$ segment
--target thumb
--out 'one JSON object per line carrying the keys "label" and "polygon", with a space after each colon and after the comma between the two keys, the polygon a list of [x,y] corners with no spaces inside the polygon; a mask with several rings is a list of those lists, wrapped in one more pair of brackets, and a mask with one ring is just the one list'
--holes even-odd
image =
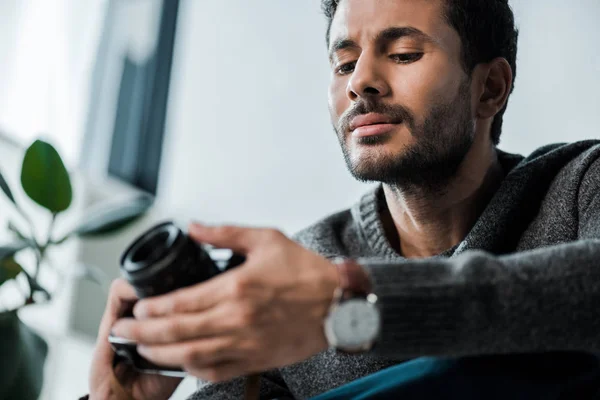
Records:
{"label": "thumb", "polygon": [[188,228],[190,237],[198,242],[212,245],[218,248],[223,248],[230,249],[237,253],[248,254],[252,249],[258,245],[262,230],[254,228],[241,227],[237,226],[222,226],[212,227],[193,222]]}

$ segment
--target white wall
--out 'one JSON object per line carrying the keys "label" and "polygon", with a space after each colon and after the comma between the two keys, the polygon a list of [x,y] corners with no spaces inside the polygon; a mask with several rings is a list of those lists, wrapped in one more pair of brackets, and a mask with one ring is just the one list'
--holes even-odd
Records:
{"label": "white wall", "polygon": [[0,54],[2,61],[0,68],[0,129],[22,144],[28,144],[39,136],[54,143],[69,166],[77,165],[89,99],[89,83],[90,73],[94,60],[105,8],[106,0],[2,0],[0,4]]}
{"label": "white wall", "polygon": [[512,0],[520,32],[516,87],[507,112],[501,147],[509,151],[527,153],[546,143],[578,141],[589,138],[600,138],[599,120],[600,102],[600,13],[600,1],[596,0]]}
{"label": "white wall", "polygon": [[[160,191],[162,203],[179,219],[193,218],[211,222],[229,221],[281,227],[288,231],[294,231],[329,213],[353,203],[366,187],[353,181],[347,172],[329,121],[326,99],[329,71],[324,43],[324,19],[320,12],[320,1],[242,0],[183,1],[176,55]],[[505,130],[501,148],[524,154],[546,143],[598,137],[597,112],[600,108],[600,28],[596,23],[600,14],[600,3],[596,0],[514,0],[513,4],[521,31],[517,86],[506,117]]]}
{"label": "white wall", "polygon": [[230,222],[274,226],[293,232],[329,213],[352,204],[365,187],[355,182],[347,171],[327,112],[327,89],[329,73],[324,36],[325,25],[318,0],[287,1],[275,0],[215,0],[205,1],[183,0],[174,68],[159,196],[178,219],[193,218],[209,222]]}

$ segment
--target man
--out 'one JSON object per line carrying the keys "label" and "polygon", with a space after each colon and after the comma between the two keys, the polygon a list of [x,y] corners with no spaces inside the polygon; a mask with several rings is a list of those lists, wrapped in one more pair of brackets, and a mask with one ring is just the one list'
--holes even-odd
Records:
{"label": "man", "polygon": [[423,374],[427,378],[396,389],[411,398],[493,398],[485,386],[500,381],[511,399],[523,394],[518,384],[546,382],[553,388],[544,398],[583,398],[597,394],[597,362],[590,354],[600,352],[600,193],[600,141],[547,146],[524,158],[497,150],[503,118],[516,73],[517,32],[507,0],[323,0],[329,26],[327,38],[333,74],[329,94],[332,120],[350,171],[358,180],[382,182],[380,187],[364,196],[352,209],[330,216],[296,236],[302,247],[275,230],[192,225],[189,232],[194,239],[248,254],[246,265],[205,283],[135,305],[136,320],[118,319],[120,304],[136,298],[130,286],[119,280],[113,286],[99,336],[90,382],[93,399],[167,399],[180,382],[176,379],[137,375],[123,365],[112,368],[112,353],[106,339],[110,331],[140,343],[139,353],[157,364],[182,367],[192,375],[213,383],[200,389],[194,398],[240,398],[243,394],[243,376],[263,371],[261,398],[287,397],[309,398],[390,367],[411,365],[405,361],[427,356],[437,360],[453,360],[452,369],[472,387],[463,392],[439,368]]}

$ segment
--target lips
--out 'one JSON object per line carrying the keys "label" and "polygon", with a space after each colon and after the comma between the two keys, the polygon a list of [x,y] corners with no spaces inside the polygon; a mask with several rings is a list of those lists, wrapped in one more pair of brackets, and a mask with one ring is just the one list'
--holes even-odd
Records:
{"label": "lips", "polygon": [[398,124],[403,121],[394,120],[386,115],[374,113],[367,114],[358,116],[352,119],[349,128],[354,136],[369,136],[383,134],[393,129]]}

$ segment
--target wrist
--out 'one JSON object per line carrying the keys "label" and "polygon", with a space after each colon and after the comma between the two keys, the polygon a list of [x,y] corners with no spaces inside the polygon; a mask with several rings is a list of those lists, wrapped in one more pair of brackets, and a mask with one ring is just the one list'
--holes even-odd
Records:
{"label": "wrist", "polygon": [[91,400],[135,400],[133,396],[127,392],[123,386],[119,381],[113,372],[111,372],[108,381],[96,390],[92,390],[87,399]]}
{"label": "wrist", "polygon": [[329,347],[344,353],[359,353],[371,350],[378,338],[381,330],[381,315],[377,297],[373,292],[373,286],[368,272],[356,261],[349,259],[336,259],[333,263],[337,269],[339,281],[329,313],[324,322],[324,333]]}
{"label": "wrist", "polygon": [[338,289],[339,283],[339,275],[338,268],[332,260],[327,260],[327,267],[321,270],[323,274],[321,277],[320,285],[322,293],[321,299],[322,299],[321,306],[322,308],[319,314],[323,319],[328,315],[335,298],[335,295]]}
{"label": "wrist", "polygon": [[338,258],[333,261],[334,266],[336,267],[338,278],[338,289],[344,292],[348,292],[353,295],[362,295],[367,296],[372,292],[373,288],[372,282],[369,275],[365,269],[355,260],[347,258]]}

